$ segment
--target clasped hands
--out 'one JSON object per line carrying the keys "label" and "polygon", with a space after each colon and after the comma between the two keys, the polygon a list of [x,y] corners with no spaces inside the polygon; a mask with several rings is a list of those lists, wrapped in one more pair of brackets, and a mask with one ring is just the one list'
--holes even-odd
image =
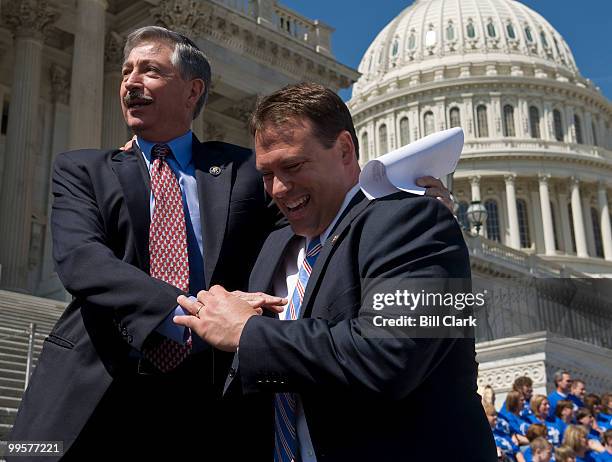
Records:
{"label": "clasped hands", "polygon": [[249,293],[238,291],[228,292],[222,286],[216,285],[205,291],[200,291],[197,295],[197,300],[180,295],[176,301],[189,315],[173,317],[175,324],[189,328],[209,344],[223,351],[236,352],[242,331],[246,323],[251,316],[261,315],[264,309],[280,314],[288,300],[279,297],[275,297],[264,293]]}

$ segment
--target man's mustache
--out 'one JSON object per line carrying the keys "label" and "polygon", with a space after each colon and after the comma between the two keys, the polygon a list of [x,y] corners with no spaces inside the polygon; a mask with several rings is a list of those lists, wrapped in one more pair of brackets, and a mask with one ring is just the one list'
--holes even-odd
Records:
{"label": "man's mustache", "polygon": [[124,104],[128,107],[136,102],[140,104],[144,103],[145,104],[149,104],[153,102],[153,98],[144,94],[143,92],[137,91],[129,91],[123,98]]}

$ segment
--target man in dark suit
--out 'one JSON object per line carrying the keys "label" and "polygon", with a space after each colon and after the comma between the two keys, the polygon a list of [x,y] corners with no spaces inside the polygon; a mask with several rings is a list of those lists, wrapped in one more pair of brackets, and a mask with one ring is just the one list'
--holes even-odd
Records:
{"label": "man in dark suit", "polygon": [[393,289],[396,281],[413,281],[412,287],[445,292],[445,285],[452,278],[470,282],[469,255],[456,220],[438,200],[402,192],[369,202],[358,188],[357,139],[348,109],[336,94],[314,83],[285,87],[259,103],[252,120],[257,166],[264,178],[266,189],[292,225],[269,235],[250,277],[250,290],[270,293],[290,300],[280,317],[258,316],[249,305],[219,286],[200,292],[196,301],[179,297],[180,304],[193,315],[175,317],[176,324],[189,327],[213,346],[237,353],[228,377],[227,393],[268,394],[274,399],[262,403],[261,421],[269,417],[263,436],[275,461],[303,460],[363,461],[396,460],[489,462],[495,460],[495,447],[476,389],[477,366],[473,338],[405,336],[375,330],[364,301],[372,291]]}
{"label": "man in dark suit", "polygon": [[[200,143],[190,131],[190,123],[203,107],[210,84],[210,67],[204,55],[188,38],[162,28],[148,27],[132,32],[126,43],[121,96],[125,120],[138,137],[131,150],[81,150],[59,154],[54,167],[52,228],[57,271],[65,287],[75,297],[47,339],[16,420],[11,440],[61,440],[68,459],[89,460],[94,454],[142,456],[169,449],[176,455],[193,452],[196,441],[201,454],[201,438],[209,443],[208,452],[222,447],[226,431],[222,418],[233,411],[228,405],[220,412],[221,390],[232,355],[214,350],[172,323],[177,296],[220,284],[232,289],[246,289],[251,267],[265,239],[281,217],[265,192],[250,150],[219,142]],[[180,406],[176,398],[198,391],[198,412]],[[186,435],[185,428],[197,423],[199,435]]]}

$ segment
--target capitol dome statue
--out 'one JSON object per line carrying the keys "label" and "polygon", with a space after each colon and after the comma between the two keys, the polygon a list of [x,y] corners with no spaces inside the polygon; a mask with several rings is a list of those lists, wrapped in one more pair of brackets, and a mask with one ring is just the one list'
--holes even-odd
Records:
{"label": "capitol dome statue", "polygon": [[513,0],[416,0],[387,25],[370,45],[359,66],[361,76],[354,86],[350,107],[355,121],[364,162],[436,131],[458,126],[464,129],[466,142],[452,185],[459,221],[467,230],[472,226],[465,215],[469,204],[478,200],[487,209],[487,219],[480,232],[492,258],[503,253],[526,264],[535,258],[551,268],[566,269],[594,276],[612,276],[612,243],[610,199],[612,195],[612,105],[592,82],[581,75],[568,44],[546,19],[520,2]]}

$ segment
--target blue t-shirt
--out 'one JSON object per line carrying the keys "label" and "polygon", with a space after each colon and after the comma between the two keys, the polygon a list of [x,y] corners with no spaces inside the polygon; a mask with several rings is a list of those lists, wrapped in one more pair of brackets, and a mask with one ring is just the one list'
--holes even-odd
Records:
{"label": "blue t-shirt", "polygon": [[598,462],[595,458],[595,454],[597,454],[593,451],[589,451],[584,455],[586,456],[582,457],[576,456],[576,462]]}
{"label": "blue t-shirt", "polygon": [[519,448],[512,440],[508,435],[498,431],[496,428],[493,432],[494,437],[496,446],[502,450],[512,461],[516,460],[515,454],[519,451]]}
{"label": "blue t-shirt", "polygon": [[550,405],[549,414],[551,417],[555,415],[556,406],[558,401],[566,399],[568,399],[568,395],[563,395],[558,392],[555,390],[548,395],[548,400]]}
{"label": "blue t-shirt", "polygon": [[501,420],[505,420],[508,425],[510,430],[510,434],[516,434],[525,435],[526,431],[530,424],[529,422],[514,414],[513,414],[506,410],[507,411],[501,411],[498,415],[498,426],[500,421]]}
{"label": "blue t-shirt", "polygon": [[602,453],[598,453],[594,452],[593,457],[596,462],[612,462],[612,453],[608,452],[609,451],[605,451]]}
{"label": "blue t-shirt", "polygon": [[612,415],[601,412],[601,413],[598,414],[597,419],[597,424],[606,431],[607,430],[611,428],[612,428]]}
{"label": "blue t-shirt", "polygon": [[582,408],[585,407],[584,402],[577,396],[570,393],[567,399],[568,399],[574,403],[578,408]]}
{"label": "blue t-shirt", "polygon": [[[555,447],[559,447],[562,441],[564,428],[564,424],[560,419],[553,417],[549,417],[543,421],[539,419],[534,415],[531,420],[531,423],[544,424],[547,429],[547,440]],[[559,420],[563,426],[561,428],[556,420]]]}

